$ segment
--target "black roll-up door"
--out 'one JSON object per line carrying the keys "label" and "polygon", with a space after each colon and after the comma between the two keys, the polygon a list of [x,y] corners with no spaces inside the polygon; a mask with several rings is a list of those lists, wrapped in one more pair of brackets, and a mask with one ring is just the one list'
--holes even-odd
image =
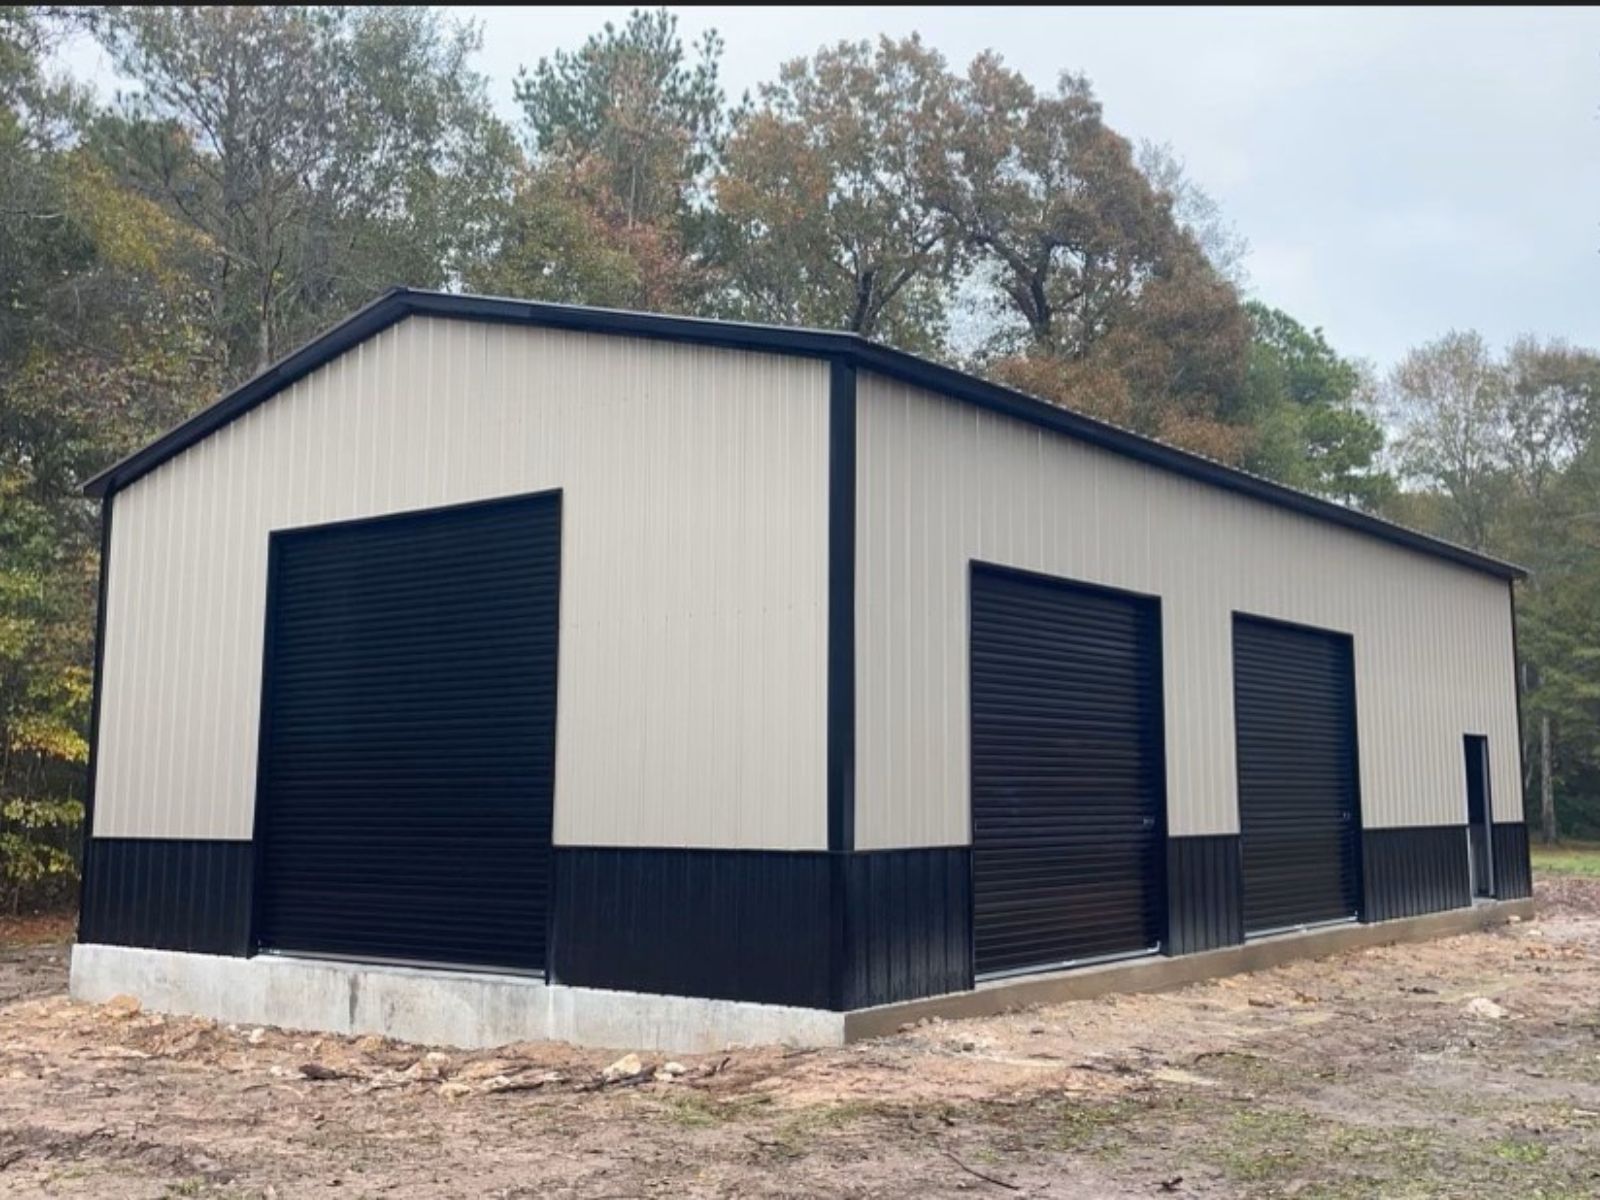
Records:
{"label": "black roll-up door", "polygon": [[1355,917],[1359,904],[1359,815],[1352,648],[1349,636],[1235,616],[1233,631],[1235,703],[1245,931],[1254,934]]}
{"label": "black roll-up door", "polygon": [[1005,973],[1150,950],[1160,944],[1163,906],[1164,775],[1158,609],[1152,600],[992,568],[974,567],[971,599],[971,721],[975,970],[980,974]]}
{"label": "black roll-up door", "polygon": [[549,884],[555,716],[560,524],[559,497],[553,494],[439,510],[275,535],[271,573],[259,834],[258,942],[265,949],[371,959],[537,970],[544,967]]}

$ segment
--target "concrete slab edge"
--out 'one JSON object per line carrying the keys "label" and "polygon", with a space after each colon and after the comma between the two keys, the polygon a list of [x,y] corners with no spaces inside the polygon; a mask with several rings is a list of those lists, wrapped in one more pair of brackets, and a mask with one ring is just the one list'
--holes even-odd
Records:
{"label": "concrete slab edge", "polygon": [[1088,999],[1114,992],[1153,992],[1361,948],[1434,939],[1503,924],[1512,918],[1529,919],[1534,913],[1533,899],[1480,903],[1468,908],[1368,924],[1353,924],[1293,932],[1190,955],[1147,958],[982,983],[973,991],[948,994],[844,1013],[845,1041],[854,1041],[893,1034],[903,1026],[930,1017],[953,1019],[993,1015],[1035,1005]]}
{"label": "concrete slab edge", "polygon": [[70,992],[75,1000],[99,1004],[119,994],[135,995],[148,1010],[212,1018],[227,1023],[274,1026],[347,1035],[376,1034],[423,1044],[479,1049],[521,1041],[557,1040],[585,1046],[707,1054],[735,1046],[778,1044],[829,1046],[890,1034],[919,1019],[981,1017],[1035,1005],[1093,998],[1107,993],[1159,991],[1359,948],[1449,936],[1533,916],[1532,899],[1500,902],[1379,923],[1349,925],[1291,933],[1187,956],[1150,958],[984,983],[972,990],[843,1013],[816,1009],[550,985],[522,976],[432,970],[276,956],[241,958],[98,944],[76,945],[72,953]]}
{"label": "concrete slab edge", "polygon": [[242,958],[87,943],[73,947],[70,990],[73,999],[97,1004],[120,994],[136,996],[147,1010],[212,1018],[227,1023],[275,1026],[347,1035],[378,1034],[416,1043],[478,1049],[520,1041],[554,1040],[596,1047],[657,1050],[669,1053],[709,1053],[740,1045],[783,1044],[826,1046],[843,1044],[843,1014],[816,1009],[550,985],[521,976],[429,970],[272,956]]}

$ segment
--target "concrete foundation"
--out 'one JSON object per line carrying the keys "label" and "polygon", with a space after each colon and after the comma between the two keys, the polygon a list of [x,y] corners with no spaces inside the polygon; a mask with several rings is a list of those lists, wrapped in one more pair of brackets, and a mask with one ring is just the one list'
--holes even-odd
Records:
{"label": "concrete foundation", "polygon": [[379,1034],[417,1043],[480,1048],[527,1040],[557,1040],[585,1045],[658,1050],[671,1053],[709,1053],[734,1045],[786,1043],[820,1046],[843,1044],[845,1015],[821,1010],[549,985],[528,977],[357,964],[269,955],[241,958],[105,945],[75,945],[71,965],[71,996],[82,1001],[103,1002],[118,994],[133,995],[149,1010],[209,1017],[231,1023],[280,1026],[349,1035]]}
{"label": "concrete foundation", "polygon": [[549,985],[529,977],[336,962],[269,955],[241,958],[94,944],[73,947],[70,994],[79,1001],[103,1002],[118,994],[134,995],[150,1010],[210,1017],[227,1023],[280,1026],[349,1035],[374,1033],[418,1043],[480,1048],[527,1040],[558,1040],[584,1045],[707,1054],[730,1046],[779,1043],[824,1047],[895,1032],[904,1024],[929,1017],[956,1018],[989,1015],[1030,1005],[1090,998],[1111,992],[1154,991],[1362,947],[1422,940],[1475,930],[1534,914],[1533,900],[1479,903],[1470,908],[1381,923],[1347,925],[1279,935],[1200,954],[1150,958],[982,983],[975,990],[844,1013],[804,1008]]}

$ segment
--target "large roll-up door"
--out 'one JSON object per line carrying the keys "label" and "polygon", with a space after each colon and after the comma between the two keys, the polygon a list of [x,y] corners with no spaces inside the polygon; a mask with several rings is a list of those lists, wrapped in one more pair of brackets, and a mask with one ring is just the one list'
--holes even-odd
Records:
{"label": "large roll-up door", "polygon": [[280,534],[274,537],[258,836],[262,838],[258,941],[266,949],[353,957],[534,970],[544,967],[551,836],[559,568],[559,497],[545,495]]}
{"label": "large roll-up door", "polygon": [[1355,917],[1359,901],[1359,817],[1352,649],[1348,636],[1235,616],[1233,632],[1235,701],[1245,929],[1252,934]]}
{"label": "large roll-up door", "polygon": [[1154,949],[1162,939],[1164,792],[1158,608],[1146,599],[990,568],[974,567],[971,602],[971,721],[975,967],[980,975],[1026,970]]}

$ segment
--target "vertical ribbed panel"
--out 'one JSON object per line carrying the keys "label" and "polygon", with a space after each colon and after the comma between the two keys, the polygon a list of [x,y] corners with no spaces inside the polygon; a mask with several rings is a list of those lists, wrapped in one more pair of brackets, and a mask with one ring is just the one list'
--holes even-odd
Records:
{"label": "vertical ribbed panel", "polygon": [[1468,906],[1472,903],[1466,827],[1454,826],[1371,829],[1365,830],[1363,867],[1366,899],[1363,915],[1366,921],[1382,921]]}
{"label": "vertical ribbed panel", "polygon": [[1495,878],[1495,897],[1501,899],[1518,899],[1532,897],[1533,891],[1528,828],[1524,822],[1496,823],[1493,827],[1493,854]]}
{"label": "vertical ribbed panel", "polygon": [[972,988],[970,853],[965,846],[877,852],[834,856],[842,875],[844,938],[840,987],[842,1008],[854,1009]]}
{"label": "vertical ribbed panel", "polygon": [[830,900],[829,855],[821,853],[574,847],[556,848],[550,975],[552,981],[570,985],[825,1008],[830,1004]]}
{"label": "vertical ribbed panel", "polygon": [[250,838],[269,531],[560,488],[568,565],[563,580],[556,839],[576,843],[825,849],[829,366],[822,361],[594,334],[413,317],[360,344],[118,493],[112,531],[94,833],[104,836]]}
{"label": "vertical ribbed panel", "polygon": [[80,941],[239,956],[250,953],[253,846],[249,842],[87,838],[85,844],[86,866],[80,918]]}
{"label": "vertical ribbed panel", "polygon": [[563,984],[818,1007],[858,1008],[967,989],[972,986],[970,863],[966,846],[864,854],[841,854],[627,848],[557,847],[550,977]]}
{"label": "vertical ribbed panel", "polygon": [[1235,835],[1169,837],[1167,844],[1168,882],[1168,925],[1165,949],[1168,954],[1188,954],[1236,944],[1244,940],[1239,836]]}
{"label": "vertical ribbed panel", "polygon": [[1189,479],[864,371],[858,381],[856,667],[857,691],[857,849],[958,843],[968,837],[968,778],[965,580],[974,559],[1161,596],[1170,833],[1180,835],[1237,832],[1230,642],[1230,614],[1240,610],[1354,634],[1363,805],[1368,823],[1395,826],[1460,822],[1462,733],[1481,732],[1490,737],[1494,812],[1502,822],[1522,816],[1510,612],[1503,581]]}

